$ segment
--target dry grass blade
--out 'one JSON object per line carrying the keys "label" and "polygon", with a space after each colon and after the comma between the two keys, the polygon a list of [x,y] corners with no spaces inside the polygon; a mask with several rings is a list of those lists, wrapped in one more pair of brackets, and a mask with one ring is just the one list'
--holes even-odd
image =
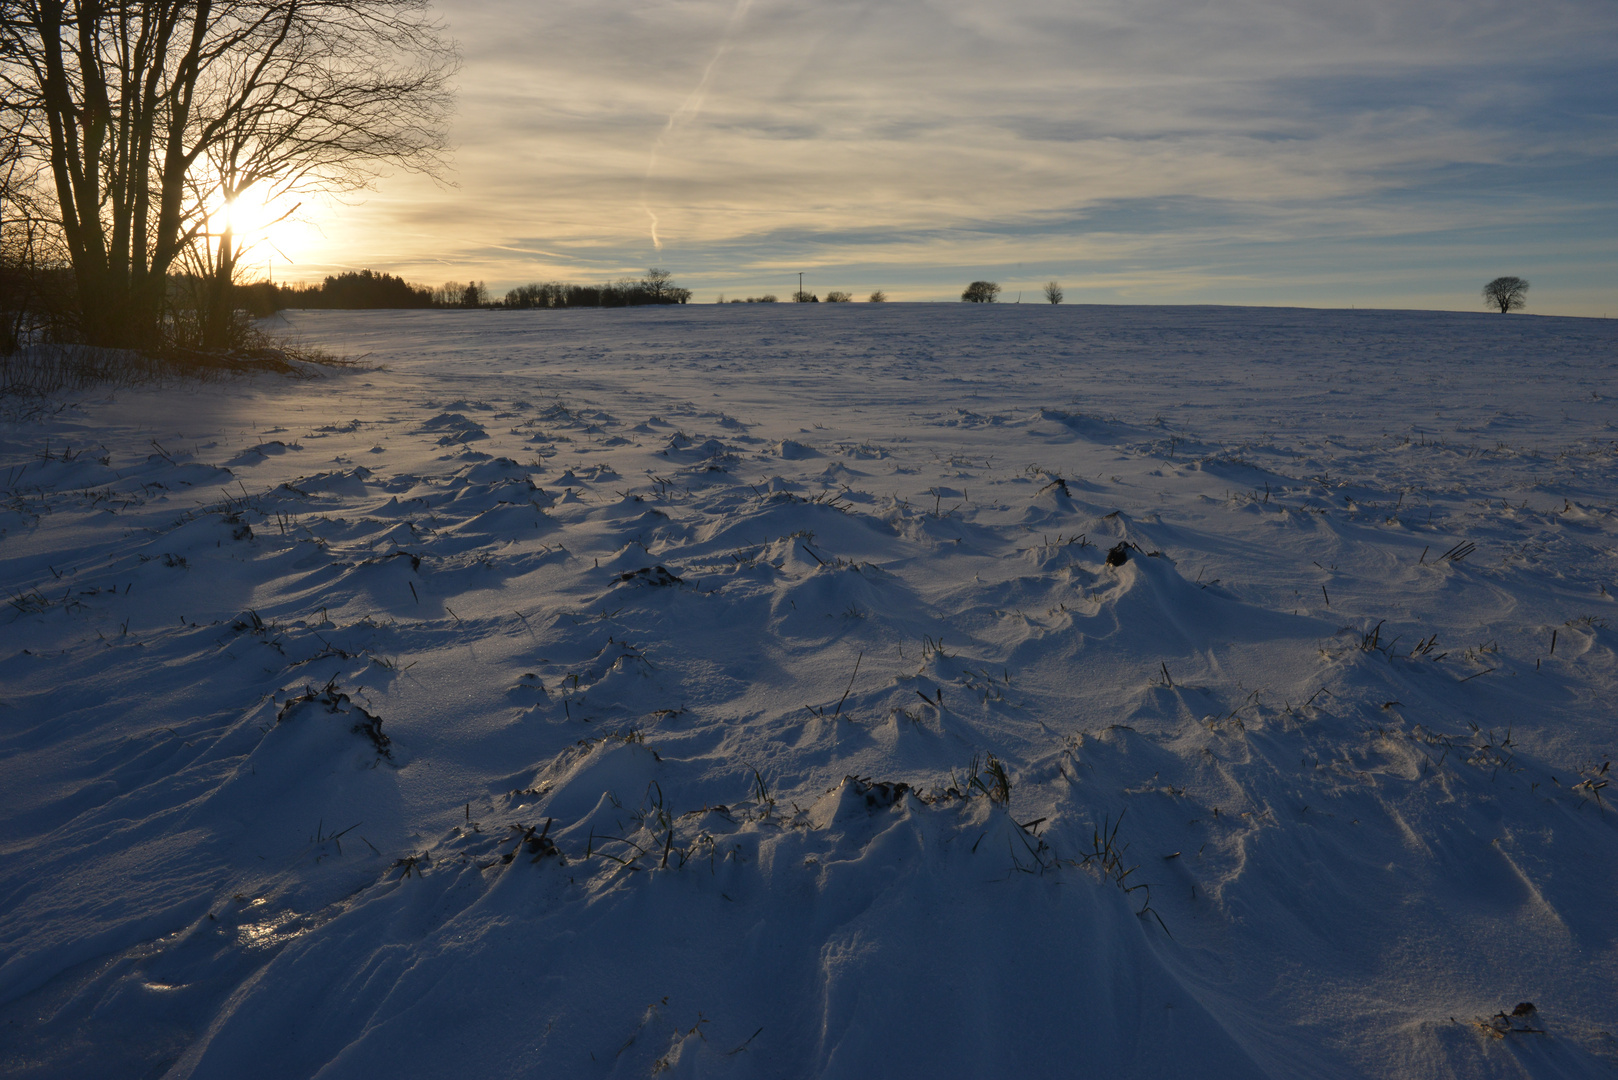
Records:
{"label": "dry grass blade", "polygon": [[857,659],[855,667],[848,684],[842,697],[839,701],[834,713],[833,720],[839,716],[844,703],[851,690],[854,681],[857,676],[860,665],[863,659],[863,649]]}
{"label": "dry grass blade", "polygon": [[1461,541],[1438,557],[1441,559],[1456,562],[1462,561],[1476,551],[1476,545],[1467,541]]}

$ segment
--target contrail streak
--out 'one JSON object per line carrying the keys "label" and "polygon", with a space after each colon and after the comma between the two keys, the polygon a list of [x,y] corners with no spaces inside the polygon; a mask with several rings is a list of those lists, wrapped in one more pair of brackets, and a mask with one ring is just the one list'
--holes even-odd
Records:
{"label": "contrail streak", "polygon": [[647,195],[656,168],[659,152],[677,127],[694,119],[700,114],[709,85],[720,60],[730,48],[733,36],[750,8],[752,0],[738,0],[723,33],[697,84],[677,109],[672,112],[651,146],[640,199],[641,207],[648,217],[650,236],[656,250],[661,250],[662,244],[658,235],[658,218],[649,205]]}

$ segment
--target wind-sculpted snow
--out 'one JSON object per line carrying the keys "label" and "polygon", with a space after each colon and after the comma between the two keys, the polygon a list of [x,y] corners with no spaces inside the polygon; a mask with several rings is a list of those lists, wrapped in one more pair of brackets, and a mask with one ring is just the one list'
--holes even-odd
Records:
{"label": "wind-sculpted snow", "polygon": [[9,1076],[817,1076],[1598,1077],[1618,1072],[1618,820],[1609,786],[1614,752],[1618,335],[1605,322],[1399,313],[837,305],[828,310],[298,314],[296,332],[338,350],[360,341],[384,367],[294,384],[269,379],[7,406],[0,438],[0,853],[0,1070]]}

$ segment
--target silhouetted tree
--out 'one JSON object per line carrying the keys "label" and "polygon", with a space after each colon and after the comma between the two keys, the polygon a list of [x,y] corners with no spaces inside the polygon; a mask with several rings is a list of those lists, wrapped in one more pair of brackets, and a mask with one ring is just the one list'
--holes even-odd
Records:
{"label": "silhouetted tree", "polygon": [[431,290],[432,306],[440,308],[457,308],[462,307],[466,298],[467,289],[476,287],[476,282],[466,282],[448,281],[441,286]]}
{"label": "silhouetted tree", "polygon": [[641,283],[643,290],[653,303],[663,303],[668,292],[673,288],[671,272],[665,269],[652,268],[647,271]]}
{"label": "silhouetted tree", "polygon": [[692,296],[691,290],[677,286],[673,283],[671,271],[653,268],[648,270],[640,285],[640,298],[635,302],[658,304],[687,304]]}
{"label": "silhouetted tree", "polygon": [[60,233],[51,227],[44,194],[24,167],[23,145],[15,133],[0,132],[0,355],[11,355],[21,344],[40,335],[56,336],[62,329],[70,290],[62,290]]}
{"label": "silhouetted tree", "polygon": [[962,294],[961,299],[966,302],[987,303],[994,303],[1002,288],[996,283],[987,281],[973,281]]}
{"label": "silhouetted tree", "polygon": [[871,293],[868,299],[872,303],[879,303],[886,302],[888,298],[887,294],[883,291],[879,289]]}
{"label": "silhouetted tree", "polygon": [[1522,309],[1525,305],[1527,292],[1531,284],[1527,280],[1513,276],[1502,276],[1491,281],[1483,287],[1482,294],[1486,302],[1491,306],[1497,306],[1501,313]]}
{"label": "silhouetted tree", "polygon": [[1058,282],[1053,280],[1046,283],[1043,289],[1043,294],[1045,298],[1049,303],[1054,305],[1062,303],[1064,296],[1063,290]]}
{"label": "silhouetted tree", "polygon": [[852,301],[852,297],[848,292],[837,290],[829,291],[825,299],[829,303],[844,303]]}
{"label": "silhouetted tree", "polygon": [[147,348],[164,339],[169,276],[189,253],[207,252],[188,268],[213,282],[202,324],[213,337],[233,308],[231,289],[241,247],[221,209],[255,186],[268,198],[301,190],[342,191],[365,185],[379,164],[431,170],[442,147],[454,56],[427,15],[427,0],[10,0],[0,5],[0,127],[22,138],[33,167],[46,173],[54,187],[56,219],[72,266],[84,336],[90,344]]}

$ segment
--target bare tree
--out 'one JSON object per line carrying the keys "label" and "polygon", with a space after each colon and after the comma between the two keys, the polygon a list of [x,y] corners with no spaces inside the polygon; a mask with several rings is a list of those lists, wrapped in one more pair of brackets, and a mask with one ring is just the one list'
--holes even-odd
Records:
{"label": "bare tree", "polygon": [[1042,290],[1045,298],[1050,304],[1055,305],[1062,303],[1064,296],[1063,290],[1057,281],[1053,280],[1046,283]]}
{"label": "bare tree", "polygon": [[35,218],[24,175],[20,171],[20,155],[17,137],[0,132],[0,356],[8,356],[15,352],[21,340],[34,261],[33,224]]}
{"label": "bare tree", "polygon": [[18,136],[54,186],[58,224],[73,268],[84,334],[91,344],[147,348],[163,341],[169,275],[205,245],[210,251],[188,268],[216,285],[203,318],[205,339],[215,340],[230,311],[230,288],[241,247],[223,210],[256,186],[265,202],[298,191],[345,191],[366,185],[384,165],[433,170],[443,148],[454,54],[426,12],[427,0],[15,0],[0,5],[0,124]]}
{"label": "bare tree", "polygon": [[1513,310],[1519,310],[1525,307],[1526,297],[1530,284],[1527,280],[1513,276],[1502,276],[1491,281],[1483,287],[1482,294],[1488,306],[1497,306],[1501,314]]}
{"label": "bare tree", "polygon": [[641,285],[645,292],[657,303],[661,303],[675,287],[672,283],[672,272],[666,269],[650,268],[642,280]]}
{"label": "bare tree", "polygon": [[961,299],[966,302],[993,303],[1002,289],[997,283],[986,281],[974,281],[963,291]]}
{"label": "bare tree", "polygon": [[882,290],[879,289],[872,292],[869,297],[869,302],[874,303],[878,303],[887,302],[888,298],[887,294]]}
{"label": "bare tree", "polygon": [[61,304],[62,256],[59,230],[52,227],[48,194],[42,190],[27,165],[22,142],[16,132],[0,131],[0,355],[9,355],[25,342],[60,336],[67,331],[65,307]]}

